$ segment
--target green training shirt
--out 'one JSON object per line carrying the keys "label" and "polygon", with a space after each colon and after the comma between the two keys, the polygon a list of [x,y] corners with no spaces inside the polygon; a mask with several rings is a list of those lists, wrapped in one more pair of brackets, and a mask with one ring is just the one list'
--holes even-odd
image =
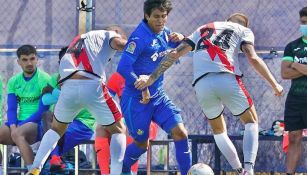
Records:
{"label": "green training shirt", "polygon": [[[301,37],[289,43],[286,47],[284,53],[283,61],[297,62],[298,63],[302,64],[307,65],[307,40],[305,40]],[[305,75],[291,80],[291,87],[289,93],[290,94],[292,95],[307,96],[307,76]]]}
{"label": "green training shirt", "polygon": [[37,69],[35,73],[32,78],[28,81],[25,80],[23,73],[18,73],[20,74],[15,75],[9,79],[7,87],[7,93],[10,94],[15,94],[17,98],[19,109],[17,117],[18,120],[24,120],[31,116],[32,114],[38,110],[39,104],[39,100],[43,89],[47,84],[50,78],[50,76],[45,72],[41,70]]}

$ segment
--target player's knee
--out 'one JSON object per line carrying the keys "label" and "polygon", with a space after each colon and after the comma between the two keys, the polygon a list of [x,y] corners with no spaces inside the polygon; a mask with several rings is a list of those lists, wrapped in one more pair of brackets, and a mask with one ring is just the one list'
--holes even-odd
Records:
{"label": "player's knee", "polygon": [[171,133],[174,140],[178,140],[185,139],[189,136],[188,135],[187,131],[183,125],[184,124],[179,124],[174,128],[172,129]]}
{"label": "player's knee", "polygon": [[147,150],[149,144],[149,140],[145,140],[147,141],[140,141],[142,142],[136,141],[134,141],[137,146],[143,149],[146,149]]}
{"label": "player's knee", "polygon": [[303,135],[302,137],[302,132],[296,131],[292,131],[294,132],[289,132],[289,143],[292,144],[298,144],[302,143]]}

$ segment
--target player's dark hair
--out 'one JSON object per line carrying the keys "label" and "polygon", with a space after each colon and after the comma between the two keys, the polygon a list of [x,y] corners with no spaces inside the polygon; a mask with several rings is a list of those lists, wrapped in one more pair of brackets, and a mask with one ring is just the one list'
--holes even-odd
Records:
{"label": "player's dark hair", "polygon": [[[172,9],[172,4],[170,0],[146,0],[144,3],[144,15],[147,14],[149,16],[150,16],[153,10],[158,9],[162,11],[166,11],[168,15],[169,13]],[[145,15],[144,17],[144,19],[147,23],[146,17],[145,19]]]}
{"label": "player's dark hair", "polygon": [[64,48],[63,46],[59,52],[58,57],[59,55],[59,62],[65,54],[68,48],[68,46],[65,46]]}
{"label": "player's dark hair", "polygon": [[19,57],[20,59],[21,55],[28,55],[32,54],[37,55],[37,52],[35,47],[31,45],[22,45],[22,46],[18,48],[16,52],[17,52],[18,59]]}
{"label": "player's dark hair", "polygon": [[299,12],[300,17],[307,16],[307,5],[306,7],[302,8]]}

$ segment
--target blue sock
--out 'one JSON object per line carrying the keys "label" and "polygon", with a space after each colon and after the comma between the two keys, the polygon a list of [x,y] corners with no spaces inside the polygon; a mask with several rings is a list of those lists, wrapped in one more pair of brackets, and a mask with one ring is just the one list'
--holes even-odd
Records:
{"label": "blue sock", "polygon": [[125,152],[125,156],[123,162],[123,166],[122,173],[130,173],[131,171],[131,166],[138,160],[141,155],[147,151],[148,150],[139,147],[134,143],[132,143],[128,145]]}
{"label": "blue sock", "polygon": [[187,175],[189,169],[190,169],[192,162],[191,157],[191,153],[189,149],[188,142],[188,140],[186,139],[182,139],[184,140],[174,141],[176,150],[176,158],[179,165],[180,171],[182,175]]}

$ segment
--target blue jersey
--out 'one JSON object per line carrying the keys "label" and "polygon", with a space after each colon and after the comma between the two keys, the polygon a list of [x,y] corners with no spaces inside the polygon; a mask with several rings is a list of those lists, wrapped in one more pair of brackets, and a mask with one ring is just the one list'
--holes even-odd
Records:
{"label": "blue jersey", "polygon": [[[142,21],[134,31],[131,35],[124,49],[118,68],[118,72],[124,77],[126,81],[125,88],[122,95],[137,96],[141,96],[141,92],[134,87],[134,83],[137,77],[134,77],[130,74],[143,75],[149,75],[156,69],[163,58],[166,54],[166,50],[170,47],[175,47],[180,43],[174,43],[169,41],[168,36],[170,34],[170,30],[165,27],[164,30],[157,34],[153,32],[146,22]],[[153,84],[149,88],[151,95],[155,95],[162,91],[162,87],[163,75]],[[130,70],[129,65],[132,69]]]}

